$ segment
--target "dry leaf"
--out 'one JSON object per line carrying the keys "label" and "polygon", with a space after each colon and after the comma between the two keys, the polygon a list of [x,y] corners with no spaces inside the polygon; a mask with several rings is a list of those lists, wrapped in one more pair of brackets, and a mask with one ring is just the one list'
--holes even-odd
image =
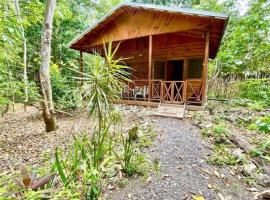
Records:
{"label": "dry leaf", "polygon": [[147,184],[145,185],[149,185],[152,181],[152,178],[150,177],[148,177],[145,183]]}
{"label": "dry leaf", "polygon": [[216,177],[220,178],[220,175],[218,171],[217,170],[213,170],[215,171],[213,172]]}
{"label": "dry leaf", "polygon": [[193,195],[193,200],[205,200],[205,198],[203,196],[199,195],[195,195],[194,197]]}
{"label": "dry leaf", "polygon": [[168,174],[164,174],[162,178],[162,180],[163,180],[169,177],[169,175]]}
{"label": "dry leaf", "polygon": [[208,174],[212,175],[212,173],[210,171],[206,169],[202,169],[202,171]]}
{"label": "dry leaf", "polygon": [[28,188],[29,188],[29,187],[31,183],[31,178],[28,173],[27,168],[26,170],[25,166],[22,165],[20,171],[21,171],[22,181],[25,187]]}
{"label": "dry leaf", "polygon": [[132,195],[130,192],[128,195],[128,199],[129,199],[133,196]]}
{"label": "dry leaf", "polygon": [[254,188],[248,188],[247,191],[256,192],[258,191],[258,189],[253,187]]}
{"label": "dry leaf", "polygon": [[218,193],[218,195],[220,199],[221,200],[226,200],[224,196],[222,194]]}
{"label": "dry leaf", "polygon": [[109,184],[108,187],[109,190],[114,190],[116,186],[114,185]]}

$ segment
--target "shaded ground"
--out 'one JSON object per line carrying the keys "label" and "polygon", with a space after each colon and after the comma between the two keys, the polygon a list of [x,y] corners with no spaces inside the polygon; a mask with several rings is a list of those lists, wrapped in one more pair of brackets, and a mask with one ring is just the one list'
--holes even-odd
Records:
{"label": "shaded ground", "polygon": [[17,108],[15,113],[11,112],[7,113],[4,118],[0,118],[0,171],[15,168],[21,162],[34,167],[43,165],[44,161],[50,159],[54,153],[55,147],[65,148],[69,144],[72,139],[71,130],[77,133],[81,130],[87,130],[91,123],[85,115],[73,117],[59,116],[57,117],[59,128],[57,131],[46,133],[44,123],[41,118],[41,112],[37,109],[33,107],[28,108],[27,112],[24,112],[21,107]]}
{"label": "shaded ground", "polygon": [[200,195],[207,199],[212,200],[217,199],[246,200],[253,199],[253,195],[246,190],[246,186],[236,179],[241,177],[232,176],[228,169],[219,169],[206,163],[207,155],[211,153],[211,151],[205,143],[201,140],[199,130],[188,121],[182,120],[158,118],[153,121],[156,130],[159,134],[157,139],[153,146],[148,150],[152,160],[160,160],[161,170],[159,174],[151,174],[147,181],[139,180],[132,180],[126,188],[119,190],[113,194],[112,199],[132,199],[137,200],[144,199],[148,200],[157,199],[171,200],[178,199],[191,199],[196,197],[196,195]]}
{"label": "shaded ground", "polygon": [[[130,129],[130,124],[132,124],[137,120],[152,124],[158,134],[153,146],[147,150],[152,161],[160,162],[160,173],[156,173],[150,174],[146,181],[143,179],[138,179],[130,180],[126,187],[112,191],[112,199],[123,199],[150,200],[158,199],[171,200],[192,199],[196,195],[200,195],[209,200],[221,199],[234,200],[246,200],[253,199],[253,194],[247,190],[247,186],[243,185],[243,181],[237,180],[242,178],[238,175],[231,175],[234,173],[227,168],[221,169],[206,163],[207,156],[212,153],[208,143],[201,139],[199,131],[190,121],[165,118],[157,118],[147,117],[149,110],[143,108],[133,107],[123,107],[121,108],[126,114],[126,124]],[[34,108],[29,108],[27,113],[20,110],[15,113],[8,113],[4,118],[0,118],[0,171],[2,171],[14,168],[18,163],[22,162],[28,165],[39,166],[43,165],[45,161],[53,157],[55,147],[67,147],[72,139],[71,130],[77,132],[84,130],[90,130],[91,126],[91,121],[87,119],[87,115],[83,114],[72,117],[58,116],[59,130],[49,133],[45,132],[43,122],[40,116],[41,112]]]}

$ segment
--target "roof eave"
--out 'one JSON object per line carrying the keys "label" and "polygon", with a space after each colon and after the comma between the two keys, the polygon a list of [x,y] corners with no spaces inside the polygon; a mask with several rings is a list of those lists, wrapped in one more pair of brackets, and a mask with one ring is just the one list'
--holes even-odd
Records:
{"label": "roof eave", "polygon": [[[147,4],[129,3],[125,2],[127,3],[122,3],[116,6],[100,19],[78,36],[74,38],[71,42],[67,44],[67,47],[73,49],[72,45],[79,41],[81,39],[87,34],[97,27],[98,25],[104,21],[110,16],[114,14],[117,10],[126,6],[137,8],[141,7],[142,8],[146,8],[155,10],[164,11],[182,14],[191,14],[196,16],[205,17],[213,17],[217,19],[219,19],[226,20],[225,24],[228,20],[229,16],[224,14],[216,13],[207,11],[197,10],[192,12],[192,9],[177,8],[173,8],[162,6],[156,6],[151,4]],[[223,33],[224,31],[226,26],[224,26]]]}

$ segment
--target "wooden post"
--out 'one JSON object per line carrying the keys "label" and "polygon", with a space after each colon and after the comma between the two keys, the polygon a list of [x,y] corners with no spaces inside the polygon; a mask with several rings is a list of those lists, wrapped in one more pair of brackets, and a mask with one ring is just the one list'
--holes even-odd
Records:
{"label": "wooden post", "polygon": [[[83,53],[84,52],[80,51],[80,57],[79,61],[80,65],[80,77],[83,78],[84,68],[83,57]],[[83,83],[83,80],[80,80],[80,84],[82,87]]]}
{"label": "wooden post", "polygon": [[207,96],[208,86],[207,82],[208,68],[209,52],[209,44],[210,36],[210,32],[209,27],[206,33],[205,40],[206,38],[205,43],[205,52],[204,59],[203,72],[203,76],[202,78],[203,82],[202,86],[203,84],[202,101],[202,105],[204,105],[207,101]]}
{"label": "wooden post", "polygon": [[152,69],[152,35],[150,35],[149,38],[149,48],[148,63],[148,101],[150,101],[151,95],[151,85]]}

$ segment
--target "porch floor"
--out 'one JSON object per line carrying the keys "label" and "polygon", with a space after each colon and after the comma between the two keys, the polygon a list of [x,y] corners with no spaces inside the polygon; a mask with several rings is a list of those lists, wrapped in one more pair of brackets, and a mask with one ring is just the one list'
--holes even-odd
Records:
{"label": "porch floor", "polygon": [[[122,104],[130,105],[134,105],[150,107],[158,107],[160,103],[159,102],[145,101],[128,100],[119,100],[118,102]],[[202,111],[205,110],[205,106],[197,105],[186,105],[185,109],[188,110],[198,111]],[[185,105],[178,104],[162,103],[163,105],[167,105],[166,104],[172,107],[174,106],[177,107],[183,106]]]}

